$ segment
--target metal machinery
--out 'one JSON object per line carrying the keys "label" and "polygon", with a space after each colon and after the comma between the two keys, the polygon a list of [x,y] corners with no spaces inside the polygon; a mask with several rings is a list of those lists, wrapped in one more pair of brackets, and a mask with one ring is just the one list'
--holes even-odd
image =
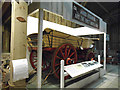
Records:
{"label": "metal machinery", "polygon": [[[59,79],[60,77],[60,60],[64,60],[65,61],[65,65],[71,64],[73,63],[80,62],[84,60],[92,60],[90,59],[94,58],[93,47],[91,47],[93,44],[94,43],[92,39],[87,38],[79,37],[72,36],[58,31],[53,30],[49,28],[46,28],[43,32],[43,38],[42,45],[43,49],[42,64],[42,69],[43,71],[46,70],[51,67],[54,73],[55,77]],[[36,33],[32,34],[31,33],[28,37],[28,43],[29,47],[28,48],[30,52],[30,62],[32,67],[36,70],[37,68],[37,38],[38,34]]]}

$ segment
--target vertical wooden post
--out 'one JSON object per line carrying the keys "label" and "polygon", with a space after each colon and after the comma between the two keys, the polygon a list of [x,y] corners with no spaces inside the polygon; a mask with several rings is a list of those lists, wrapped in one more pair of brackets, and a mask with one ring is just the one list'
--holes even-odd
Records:
{"label": "vertical wooden post", "polygon": [[[1,18],[0,23],[0,67],[2,63],[1,64],[2,54],[2,17]],[[2,90],[2,71],[0,71],[0,87]],[[1,15],[2,16],[2,9],[2,5],[0,5],[1,10],[0,11],[0,17]],[[1,66],[0,68],[1,70]],[[2,3],[2,2],[1,1],[1,3]]]}
{"label": "vertical wooden post", "polygon": [[37,50],[38,54],[37,52],[38,56],[37,54],[38,58],[37,61],[38,59],[37,66],[37,81],[38,87],[36,88],[41,88],[41,84],[42,74],[42,37],[43,23],[43,10],[41,9],[39,9],[39,15],[38,28],[38,52]]}
{"label": "vertical wooden post", "polygon": [[[10,60],[11,58],[10,64],[11,68],[10,66],[10,82],[8,82],[12,85],[11,86],[15,85],[15,87],[22,86],[23,86],[22,84],[26,85],[25,84],[25,80],[21,80],[17,82],[13,82],[13,73],[12,68],[13,70],[12,64],[12,60],[23,59],[21,58],[26,58],[26,52],[27,38],[26,40],[27,34],[27,22],[28,8],[28,4],[23,0],[19,0],[19,3],[18,3],[15,1],[12,2],[12,6],[11,19],[11,40],[10,55],[11,53]],[[23,20],[22,22],[20,19],[21,17]]]}
{"label": "vertical wooden post", "polygon": [[0,66],[1,64],[2,52],[2,21],[0,21]]}
{"label": "vertical wooden post", "polygon": [[[0,17],[0,64],[1,66],[1,62],[2,52],[2,17]],[[4,3],[3,0],[0,4],[0,8],[1,8],[0,12],[0,16],[2,16],[2,4]]]}
{"label": "vertical wooden post", "polygon": [[[2,62],[1,64],[2,54],[2,19],[0,22],[0,66],[1,66]],[[2,71],[0,71],[0,88],[2,88]],[[0,13],[1,14],[1,11]],[[1,16],[2,15],[0,15],[0,16]],[[1,67],[0,67],[0,68],[1,68]]]}
{"label": "vertical wooden post", "polygon": [[[20,0],[18,4],[16,1],[12,2],[12,8],[11,23],[11,46],[10,48],[11,60],[22,59],[22,58],[26,58],[26,52],[27,38],[26,40],[27,34],[27,19],[28,11],[28,7],[27,3],[23,0]],[[25,19],[24,20],[23,22],[18,19],[19,18]]]}

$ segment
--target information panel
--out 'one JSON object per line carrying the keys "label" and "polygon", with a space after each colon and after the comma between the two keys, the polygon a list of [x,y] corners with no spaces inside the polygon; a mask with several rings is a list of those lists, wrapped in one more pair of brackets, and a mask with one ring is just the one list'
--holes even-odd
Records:
{"label": "information panel", "polygon": [[88,61],[80,63],[69,65],[68,66],[64,66],[65,71],[72,77],[74,77],[84,74],[93,70],[99,68],[103,66],[104,65],[100,64],[94,60],[92,61]]}
{"label": "information panel", "polygon": [[74,3],[73,4],[73,9],[72,18],[84,23],[93,27],[99,29],[99,19],[91,14],[83,8],[78,5]]}

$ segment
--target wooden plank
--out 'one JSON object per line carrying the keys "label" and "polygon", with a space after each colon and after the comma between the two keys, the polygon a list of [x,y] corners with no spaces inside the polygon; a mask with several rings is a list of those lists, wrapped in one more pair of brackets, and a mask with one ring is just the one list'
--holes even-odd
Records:
{"label": "wooden plank", "polygon": [[64,25],[67,26],[67,22],[65,18],[64,21]]}
{"label": "wooden plank", "polygon": [[58,18],[58,24],[60,24],[60,17],[58,16],[57,20]]}
{"label": "wooden plank", "polygon": [[75,23],[71,22],[71,27],[74,28],[74,24]]}
{"label": "wooden plank", "polygon": [[49,12],[45,12],[45,20],[47,20],[48,22],[49,18]]}
{"label": "wooden plank", "polygon": [[52,22],[54,22],[54,14],[52,12],[51,15]]}
{"label": "wooden plank", "polygon": [[45,20],[45,15],[46,17],[45,12],[45,11],[43,11],[43,20]]}
{"label": "wooden plank", "polygon": [[54,17],[54,22],[57,23],[57,16],[55,14],[54,16],[53,19]]}
{"label": "wooden plank", "polygon": [[59,18],[59,22],[62,26],[62,17]]}
{"label": "wooden plank", "polygon": [[[0,63],[1,65],[2,53],[2,21],[0,21]],[[1,78],[0,81],[1,83]]]}
{"label": "wooden plank", "polygon": [[67,26],[70,27],[71,27],[70,21],[67,21]]}
{"label": "wooden plank", "polygon": [[56,18],[57,22],[58,25],[59,23],[59,16],[55,16],[58,18]]}
{"label": "wooden plank", "polygon": [[[93,39],[87,38],[77,37],[66,34],[58,31],[53,30],[53,37],[54,35],[53,42],[53,47],[57,47],[63,43],[70,43],[74,45],[76,47],[78,47],[77,39],[79,42],[80,44],[82,39],[83,39],[83,42],[82,47],[85,48],[89,48],[92,43],[95,43],[91,40]],[[48,43],[49,45],[47,36],[44,35],[44,39],[42,40],[46,43],[45,47],[49,46]],[[46,28],[46,32],[49,32],[51,30],[47,29]],[[50,37],[51,39],[51,36]]]}
{"label": "wooden plank", "polygon": [[[52,47],[55,48],[59,48],[57,47],[64,43],[70,43],[74,45],[75,48],[76,46],[76,48],[80,46],[82,41],[83,38],[83,40],[82,47],[85,48],[89,48],[91,44],[93,44],[94,43],[91,38],[78,37],[69,35],[58,31],[53,30],[53,40]],[[48,35],[48,36],[46,35],[43,35],[44,48],[45,47],[50,47],[48,39],[48,37],[49,36],[51,42],[51,40],[52,36]],[[46,29],[46,32],[50,32],[51,29]],[[95,38],[94,38],[92,39],[97,39]],[[79,45],[78,43],[79,40]]]}
{"label": "wooden plank", "polygon": [[3,35],[3,52],[5,53],[9,53],[9,49],[10,37],[10,31],[9,33],[8,28],[5,28]]}
{"label": "wooden plank", "polygon": [[48,15],[49,17],[48,21],[53,21],[51,19],[52,17],[50,13],[51,12],[47,13],[50,15]]}
{"label": "wooden plank", "polygon": [[27,32],[27,22],[21,22],[17,19],[15,18],[20,17],[21,17],[25,19],[27,21],[28,6],[26,2],[25,4],[24,0],[23,2],[19,2],[19,4],[15,1],[16,2],[12,2],[12,11],[11,26],[11,53],[10,51],[11,55],[11,60],[19,59],[24,58],[26,58],[26,46],[27,38],[26,40]]}

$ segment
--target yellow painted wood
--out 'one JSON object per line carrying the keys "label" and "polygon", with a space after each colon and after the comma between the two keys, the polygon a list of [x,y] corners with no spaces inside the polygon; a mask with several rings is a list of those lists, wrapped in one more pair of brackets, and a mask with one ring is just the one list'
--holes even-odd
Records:
{"label": "yellow painted wood", "polygon": [[[91,44],[95,43],[91,40],[93,39],[88,38],[78,37],[69,35],[55,30],[53,30],[53,39],[52,48],[56,48],[60,46],[61,44],[66,43],[70,43],[74,45],[74,47],[77,47],[75,48],[80,47],[81,43],[82,42],[82,47],[85,48],[89,48]],[[43,35],[44,48],[45,47],[50,47],[49,42],[50,39],[50,41],[51,43],[52,33],[51,33],[47,35]],[[52,29],[46,28],[45,30],[48,34]],[[49,36],[49,40],[48,40],[48,36]],[[29,35],[28,37],[30,37]],[[79,45],[78,43],[79,41]],[[82,41],[83,40],[83,43]]]}

